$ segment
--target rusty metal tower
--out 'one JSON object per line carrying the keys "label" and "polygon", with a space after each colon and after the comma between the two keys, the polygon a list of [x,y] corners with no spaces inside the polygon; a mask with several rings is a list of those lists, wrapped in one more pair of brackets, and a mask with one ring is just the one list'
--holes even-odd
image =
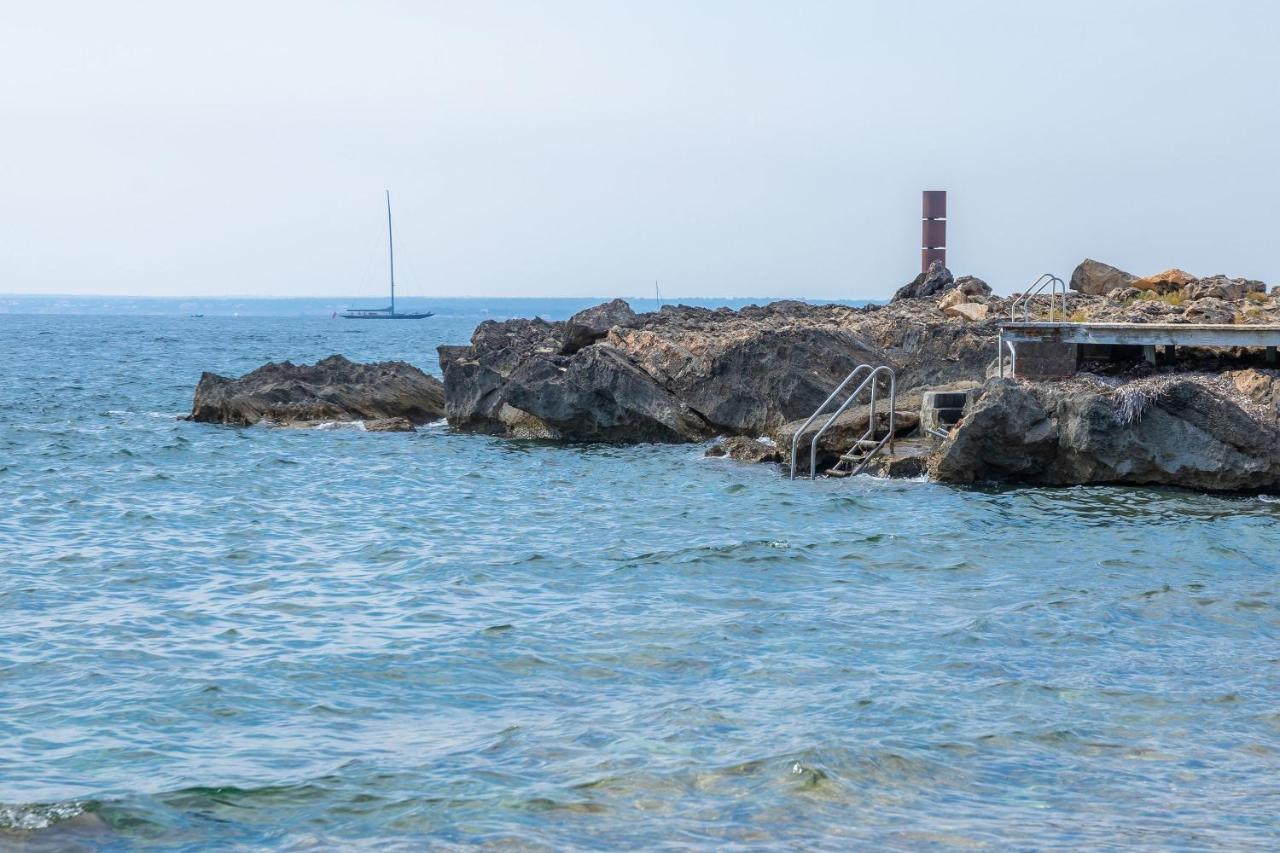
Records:
{"label": "rusty metal tower", "polygon": [[933,190],[922,192],[922,272],[926,272],[933,261],[937,260],[946,266],[946,191]]}

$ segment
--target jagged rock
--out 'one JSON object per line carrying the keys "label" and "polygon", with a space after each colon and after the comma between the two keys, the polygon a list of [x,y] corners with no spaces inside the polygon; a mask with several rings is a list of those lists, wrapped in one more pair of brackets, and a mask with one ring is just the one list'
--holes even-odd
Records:
{"label": "jagged rock", "polygon": [[787,422],[810,415],[857,364],[890,365],[896,369],[900,396],[914,387],[981,378],[994,353],[996,328],[991,324],[970,324],[946,317],[931,304],[905,303],[872,310],[786,301],[737,311],[668,306],[657,312],[639,315],[632,326],[613,326],[605,337],[571,355],[559,354],[564,325],[529,321],[481,324],[469,346],[439,348],[448,399],[447,418],[454,429],[506,435],[530,434],[567,440],[647,441],[699,441],[712,434],[764,435]]}
{"label": "jagged rock", "polygon": [[411,432],[416,431],[414,424],[406,418],[401,417],[391,418],[374,419],[364,421],[364,430],[372,432]]}
{"label": "jagged rock", "polygon": [[1112,266],[1092,259],[1085,259],[1073,271],[1069,284],[1071,290],[1081,293],[1093,295],[1105,295],[1131,286],[1136,276]]}
{"label": "jagged rock", "polygon": [[944,312],[947,316],[960,318],[970,322],[978,322],[987,319],[989,309],[987,305],[978,303],[964,303],[950,306],[944,309]]}
{"label": "jagged rock", "polygon": [[1184,318],[1189,322],[1205,324],[1229,324],[1234,322],[1236,311],[1226,302],[1220,298],[1206,297],[1195,301],[1186,307],[1183,313]]}
{"label": "jagged rock", "polygon": [[1083,381],[1029,384],[992,379],[963,421],[930,461],[930,474],[940,481],[959,483],[994,480],[1054,485],[1098,483],[1164,484],[1212,491],[1263,490],[1280,488],[1280,428],[1236,403],[1230,378],[1220,376],[1159,376],[1115,388]]}
{"label": "jagged rock", "polygon": [[1227,374],[1237,390],[1262,408],[1272,423],[1280,422],[1280,374],[1275,371],[1263,371],[1252,368]]}
{"label": "jagged rock", "polygon": [[958,288],[954,288],[945,292],[938,302],[938,307],[944,311],[953,306],[966,303],[969,299],[968,295],[963,292]]}
{"label": "jagged rock", "polygon": [[[899,401],[926,388],[985,379],[994,365],[998,318],[1010,316],[1011,299],[978,296],[956,304],[987,306],[985,322],[946,316],[941,305],[960,292],[959,284],[939,295],[862,308],[786,301],[736,310],[669,306],[610,327],[603,337],[569,355],[562,354],[567,323],[532,320],[481,323],[467,346],[446,346],[439,349],[447,394],[446,414],[452,429],[521,437],[595,441],[702,441],[713,435],[772,435],[783,425],[810,415],[858,364],[889,365],[896,371]],[[1104,296],[1072,294],[1071,306],[1094,322],[1188,322],[1183,307],[1131,288]],[[1227,322],[1280,323],[1280,302],[1233,302],[1213,318]],[[1118,299],[1123,293],[1143,299]]]}
{"label": "jagged rock", "polygon": [[1108,295],[1110,298],[1121,303],[1128,302],[1141,298],[1145,292],[1131,286],[1116,290],[1111,291]]}
{"label": "jagged rock", "polygon": [[1172,268],[1151,276],[1134,279],[1129,285],[1140,290],[1157,292],[1161,294],[1183,289],[1197,282],[1196,277],[1180,269]]}
{"label": "jagged rock", "polygon": [[628,303],[621,299],[615,299],[609,302],[583,310],[573,315],[565,324],[560,354],[569,355],[605,337],[612,327],[628,327],[634,325],[637,316]]}
{"label": "jagged rock", "polygon": [[1265,294],[1266,287],[1264,282],[1239,278],[1230,278],[1220,274],[1200,279],[1184,287],[1184,293],[1188,299],[1195,300],[1207,298],[1214,298],[1226,301],[1238,301],[1244,299],[1250,293],[1257,292]]}
{"label": "jagged rock", "polygon": [[707,450],[705,454],[708,457],[727,457],[738,461],[750,463],[778,462],[781,458],[779,451],[776,447],[759,440],[743,436],[732,436],[722,440]]}
{"label": "jagged rock", "polygon": [[954,287],[955,282],[951,272],[939,261],[933,261],[926,272],[922,273],[911,282],[898,290],[891,301],[896,302],[906,299],[929,297]]}
{"label": "jagged rock", "polygon": [[[493,398],[506,433],[518,436],[613,442],[642,441],[702,441],[717,431],[699,414],[660,385],[613,347],[596,344],[570,357],[537,355],[525,360],[505,378],[501,395]],[[512,409],[517,422],[525,425],[524,431],[512,425]]]}
{"label": "jagged rock", "polygon": [[292,425],[316,422],[397,419],[419,424],[438,419],[444,414],[444,391],[441,382],[406,362],[355,363],[335,354],[313,365],[295,365],[289,362],[269,363],[235,380],[207,372],[201,375],[187,420],[248,426],[262,421]]}
{"label": "jagged rock", "polygon": [[992,288],[983,280],[977,277],[969,275],[965,275],[955,280],[955,289],[967,296],[972,298],[981,297],[989,297],[992,293]]}

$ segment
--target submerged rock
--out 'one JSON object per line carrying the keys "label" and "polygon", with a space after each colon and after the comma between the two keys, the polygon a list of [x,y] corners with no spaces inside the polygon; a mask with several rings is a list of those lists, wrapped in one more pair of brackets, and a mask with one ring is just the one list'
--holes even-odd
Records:
{"label": "submerged rock", "polygon": [[208,372],[203,373],[195,391],[192,410],[187,420],[234,425],[249,425],[264,422],[292,425],[337,421],[403,422],[411,426],[439,419],[445,413],[443,383],[406,362],[355,363],[335,354],[313,365],[295,365],[289,362],[267,364],[234,380]]}
{"label": "submerged rock", "polygon": [[364,430],[372,432],[412,432],[416,431],[414,424],[404,417],[397,417],[368,420],[364,421]]}
{"label": "submerged rock", "polygon": [[739,461],[749,463],[777,462],[781,460],[781,455],[776,447],[763,441],[742,436],[733,436],[722,440],[706,450],[705,457],[727,457]]}
{"label": "submerged rock", "polygon": [[[1226,375],[1170,375],[1156,376],[1115,387],[1082,378],[1066,382],[1032,384],[993,379],[956,430],[931,461],[930,474],[937,480],[956,483],[993,480],[1060,486],[1095,483],[1162,484],[1212,491],[1271,490],[1280,487],[1280,430],[1264,410],[1251,406]],[[1262,383],[1252,376],[1245,382],[1251,387]]]}

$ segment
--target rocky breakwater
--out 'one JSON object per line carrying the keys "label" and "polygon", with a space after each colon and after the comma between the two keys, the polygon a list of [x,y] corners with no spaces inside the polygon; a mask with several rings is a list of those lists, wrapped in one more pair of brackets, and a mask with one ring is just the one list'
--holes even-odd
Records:
{"label": "rocky breakwater", "polygon": [[653,313],[637,314],[621,299],[587,310],[562,323],[526,319],[481,323],[468,345],[439,347],[451,428],[518,437],[615,442],[701,441],[716,435],[761,436],[779,434],[787,424],[808,417],[857,364],[890,365],[897,371],[899,394],[906,400],[914,389],[982,379],[995,354],[998,310],[949,314],[936,297],[956,290],[965,296],[959,304],[988,306],[990,289],[976,279],[961,279],[968,291],[938,267],[918,280],[927,296],[906,295],[887,306],[850,307],[785,301],[738,310],[667,306]]}
{"label": "rocky breakwater", "polygon": [[1057,486],[1087,484],[1161,484],[1211,491],[1273,491],[1280,488],[1280,372],[1252,368],[1221,373],[1165,373],[1125,381],[1081,374],[1069,380],[1030,383],[1005,379],[990,380],[966,417],[929,461],[929,473],[934,480],[952,483],[999,481]]}
{"label": "rocky breakwater", "polygon": [[444,390],[441,382],[406,362],[355,363],[335,354],[312,365],[295,365],[289,362],[267,364],[236,379],[204,372],[197,386],[189,420],[232,425],[262,424],[303,427],[333,422],[363,422],[366,429],[377,431],[405,431],[444,416]]}

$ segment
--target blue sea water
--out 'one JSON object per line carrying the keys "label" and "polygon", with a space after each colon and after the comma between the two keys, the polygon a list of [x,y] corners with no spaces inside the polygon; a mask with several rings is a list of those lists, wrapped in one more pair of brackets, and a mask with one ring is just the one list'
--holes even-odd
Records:
{"label": "blue sea water", "polygon": [[179,421],[202,370],[236,375],[269,360],[404,359],[437,373],[436,345],[463,342],[482,318],[535,314],[562,318],[588,301],[453,301],[422,323],[344,323],[316,305],[283,317],[90,315],[0,315],[0,847],[33,850],[500,847],[555,850],[589,848],[1247,847],[1280,846],[1280,508],[1267,498],[1131,488],[959,489],[912,481],[788,482],[770,468],[702,458],[703,446],[562,446],[451,434],[440,424],[413,434],[227,428]]}

